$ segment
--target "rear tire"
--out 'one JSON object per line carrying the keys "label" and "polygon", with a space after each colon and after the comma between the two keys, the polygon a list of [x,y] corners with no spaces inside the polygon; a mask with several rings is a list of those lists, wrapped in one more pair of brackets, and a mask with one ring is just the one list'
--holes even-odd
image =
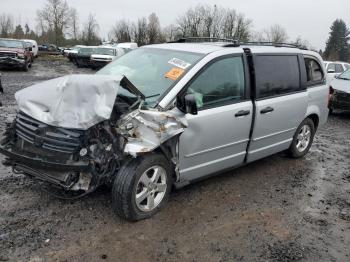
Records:
{"label": "rear tire", "polygon": [[123,218],[130,221],[136,221],[149,218],[158,212],[165,205],[168,200],[173,182],[173,172],[170,164],[163,155],[155,154],[151,154],[132,159],[123,166],[115,177],[112,190],[112,202],[113,208],[118,215]]}
{"label": "rear tire", "polygon": [[314,123],[310,118],[306,118],[299,126],[296,131],[294,135],[292,143],[290,147],[287,152],[288,152],[289,156],[293,157],[294,158],[300,158],[306,155],[308,152],[313,142],[314,137],[315,133],[315,127]]}

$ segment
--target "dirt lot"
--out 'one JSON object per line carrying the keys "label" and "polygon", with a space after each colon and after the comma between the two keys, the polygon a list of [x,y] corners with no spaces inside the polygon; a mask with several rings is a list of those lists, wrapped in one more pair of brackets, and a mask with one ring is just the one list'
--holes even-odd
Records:
{"label": "dirt lot", "polygon": [[[75,201],[64,201],[53,198],[41,190],[37,183],[21,175],[14,175],[11,170],[0,165],[0,261],[185,261],[350,261],[350,114],[338,113],[330,117],[328,124],[319,130],[311,151],[305,158],[298,160],[289,159],[283,154],[279,154],[227,173],[173,192],[166,208],[152,219],[135,223],[129,223],[121,220],[112,212],[109,189],[104,188],[83,199]],[[3,131],[6,118],[13,116],[16,110],[14,95],[16,91],[31,84],[69,73],[93,73],[87,69],[77,69],[64,61],[36,61],[29,73],[10,71],[2,72],[5,92],[0,98],[4,105],[0,110],[0,131]]]}

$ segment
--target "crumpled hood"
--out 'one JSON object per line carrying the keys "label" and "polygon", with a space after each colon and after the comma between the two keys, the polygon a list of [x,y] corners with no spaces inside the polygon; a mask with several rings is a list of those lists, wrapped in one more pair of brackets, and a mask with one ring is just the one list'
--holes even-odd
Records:
{"label": "crumpled hood", "polygon": [[85,130],[102,121],[110,118],[122,77],[117,77],[101,75],[70,75],[58,78],[34,85],[17,92],[15,95],[19,108],[21,111],[37,120],[50,125],[60,127]]}

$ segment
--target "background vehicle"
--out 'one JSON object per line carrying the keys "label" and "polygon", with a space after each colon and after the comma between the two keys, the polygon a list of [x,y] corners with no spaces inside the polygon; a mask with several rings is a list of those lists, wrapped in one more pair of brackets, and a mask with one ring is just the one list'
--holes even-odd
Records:
{"label": "background vehicle", "polygon": [[345,71],[350,68],[350,64],[348,63],[336,61],[330,62],[332,61],[324,61],[327,72],[327,76],[328,80],[329,81],[333,80],[335,76],[339,75]]}
{"label": "background vehicle", "polygon": [[93,53],[91,55],[91,67],[95,69],[100,68],[101,68],[116,59],[126,53],[125,52],[124,49],[118,47],[106,46],[102,46],[95,48]]}
{"label": "background vehicle", "polygon": [[[26,49],[27,47],[29,50],[33,50],[33,44],[30,42],[27,41],[21,40],[25,42]],[[35,62],[34,61],[35,56],[33,52],[34,51],[30,51],[31,55],[31,63]]]}
{"label": "background vehicle", "polygon": [[[296,158],[304,156],[309,150],[318,127],[327,121],[329,89],[325,80],[325,71],[322,60],[318,53],[297,48],[284,44],[272,44],[257,45],[232,41],[204,43],[191,43],[191,39],[183,39],[176,43],[144,46],[122,56],[103,68],[95,75],[68,76],[35,85],[16,93],[19,110],[16,120],[7,130],[0,152],[7,156],[17,172],[22,172],[70,191],[81,190],[84,196],[103,184],[113,185],[112,191],[113,207],[120,216],[130,220],[149,218],[165,205],[173,185],[181,187],[213,174],[243,165],[282,151],[287,151],[290,156]],[[59,100],[63,103],[51,103]]]}
{"label": "background vehicle", "polygon": [[128,42],[124,43],[121,43],[117,44],[117,47],[124,49],[125,53],[126,53],[137,48],[138,48],[138,47],[137,43],[131,43],[133,42],[127,43]]}
{"label": "background vehicle", "polygon": [[88,46],[84,47],[81,47],[78,52],[74,57],[74,60],[75,64],[79,67],[91,67],[91,55],[95,52],[96,48],[96,46]]}
{"label": "background vehicle", "polygon": [[23,69],[24,71],[28,71],[28,68],[31,67],[31,58],[32,60],[31,48],[26,46],[25,42],[20,40],[8,39],[0,39],[0,67],[14,67]]}
{"label": "background vehicle", "polygon": [[27,39],[23,39],[23,41],[27,42],[31,42],[32,44],[32,53],[33,53],[35,58],[39,57],[38,56],[38,54],[39,48],[37,42],[35,40]]}
{"label": "background vehicle", "polygon": [[338,109],[349,111],[350,111],[350,68],[343,73],[338,76],[336,76],[330,84],[331,86],[330,112],[334,112],[332,111]]}
{"label": "background vehicle", "polygon": [[65,50],[64,51],[64,56],[65,56],[70,60],[68,61],[75,62],[75,57],[78,53],[78,52],[82,47],[86,47],[82,45],[77,45],[69,49]]}

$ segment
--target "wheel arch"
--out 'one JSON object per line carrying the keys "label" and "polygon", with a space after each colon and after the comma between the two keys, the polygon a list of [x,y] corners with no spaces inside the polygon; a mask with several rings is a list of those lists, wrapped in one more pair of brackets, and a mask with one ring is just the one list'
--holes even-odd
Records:
{"label": "wheel arch", "polygon": [[316,130],[317,130],[319,123],[319,116],[316,114],[314,113],[307,116],[307,118],[309,118],[313,121],[315,129]]}
{"label": "wheel arch", "polygon": [[319,107],[315,106],[317,105],[313,105],[308,107],[307,112],[304,119],[309,118],[313,121],[315,128],[316,131],[318,127],[319,126],[321,113]]}

